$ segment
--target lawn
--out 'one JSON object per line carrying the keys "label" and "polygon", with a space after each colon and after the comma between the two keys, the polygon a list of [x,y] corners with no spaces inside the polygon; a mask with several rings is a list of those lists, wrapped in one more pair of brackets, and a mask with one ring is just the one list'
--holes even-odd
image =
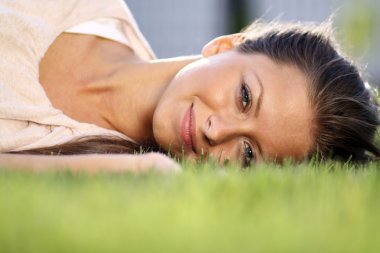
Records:
{"label": "lawn", "polygon": [[140,176],[128,174],[106,174],[91,175],[60,172],[34,173],[0,170],[0,252],[71,252],[252,252],[380,252],[380,162],[355,169],[352,165],[332,163],[323,164],[307,163],[296,165],[290,163],[282,166],[267,164],[262,164],[251,170],[241,171],[234,168],[217,169],[211,164],[200,166],[185,164],[183,173],[172,175],[149,174]]}

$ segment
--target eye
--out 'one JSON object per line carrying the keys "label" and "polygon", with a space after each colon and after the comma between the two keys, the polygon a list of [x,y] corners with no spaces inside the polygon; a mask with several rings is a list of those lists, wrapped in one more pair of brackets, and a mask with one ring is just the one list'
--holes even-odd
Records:
{"label": "eye", "polygon": [[256,159],[256,155],[254,149],[248,142],[244,141],[241,153],[242,153],[241,155],[242,167],[245,168],[249,166],[252,162],[252,161]]}
{"label": "eye", "polygon": [[249,109],[251,105],[251,93],[249,88],[244,82],[241,86],[240,93],[240,103],[242,112],[247,112]]}

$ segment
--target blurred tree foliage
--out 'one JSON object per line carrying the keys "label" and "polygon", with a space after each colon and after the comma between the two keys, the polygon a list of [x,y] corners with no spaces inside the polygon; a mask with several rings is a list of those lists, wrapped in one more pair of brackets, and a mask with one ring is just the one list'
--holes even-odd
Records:
{"label": "blurred tree foliage", "polygon": [[227,0],[227,9],[226,7],[227,13],[227,34],[239,32],[251,22],[250,18],[250,14],[248,8],[248,0]]}
{"label": "blurred tree foliage", "polygon": [[356,56],[362,56],[371,53],[374,43],[377,31],[377,27],[379,24],[379,11],[375,6],[374,2],[364,1],[352,1],[350,5],[343,9],[343,13],[338,19],[338,25],[341,29],[340,38],[346,50],[352,54]]}

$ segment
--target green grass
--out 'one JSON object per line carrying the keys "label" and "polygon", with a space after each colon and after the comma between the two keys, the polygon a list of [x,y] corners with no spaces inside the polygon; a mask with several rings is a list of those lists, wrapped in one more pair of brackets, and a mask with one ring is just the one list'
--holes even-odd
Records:
{"label": "green grass", "polygon": [[197,167],[186,164],[183,173],[176,175],[163,175],[151,174],[140,176],[128,174],[106,174],[92,175],[51,172],[38,174],[0,170],[0,252],[172,252],[380,252],[380,167],[380,163],[374,163],[362,168],[356,169],[349,165],[329,163],[325,165],[304,164],[279,166],[264,164],[250,171],[239,171],[235,169],[213,169],[211,164]]}

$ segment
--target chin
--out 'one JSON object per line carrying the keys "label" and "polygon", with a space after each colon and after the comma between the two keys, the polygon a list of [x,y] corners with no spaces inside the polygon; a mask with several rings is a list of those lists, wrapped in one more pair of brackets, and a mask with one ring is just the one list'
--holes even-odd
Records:
{"label": "chin", "polygon": [[174,111],[164,110],[169,107],[163,105],[159,105],[154,113],[153,118],[152,124],[153,136],[156,142],[160,148],[168,152],[172,152],[173,149],[178,150],[177,146],[178,140],[175,133],[176,133],[173,120],[173,115],[171,115]]}
{"label": "chin", "polygon": [[167,152],[171,152],[170,149],[172,149],[173,143],[175,143],[172,136],[168,135],[173,132],[170,127],[169,124],[163,124],[163,123],[156,120],[154,120],[153,123],[153,133],[155,141],[161,149]]}
{"label": "chin", "polygon": [[165,152],[175,156],[179,158],[181,158],[183,154],[180,147],[178,147],[177,141],[174,137],[168,134],[173,134],[173,131],[166,130],[171,128],[154,128],[153,130],[155,140],[159,147]]}

